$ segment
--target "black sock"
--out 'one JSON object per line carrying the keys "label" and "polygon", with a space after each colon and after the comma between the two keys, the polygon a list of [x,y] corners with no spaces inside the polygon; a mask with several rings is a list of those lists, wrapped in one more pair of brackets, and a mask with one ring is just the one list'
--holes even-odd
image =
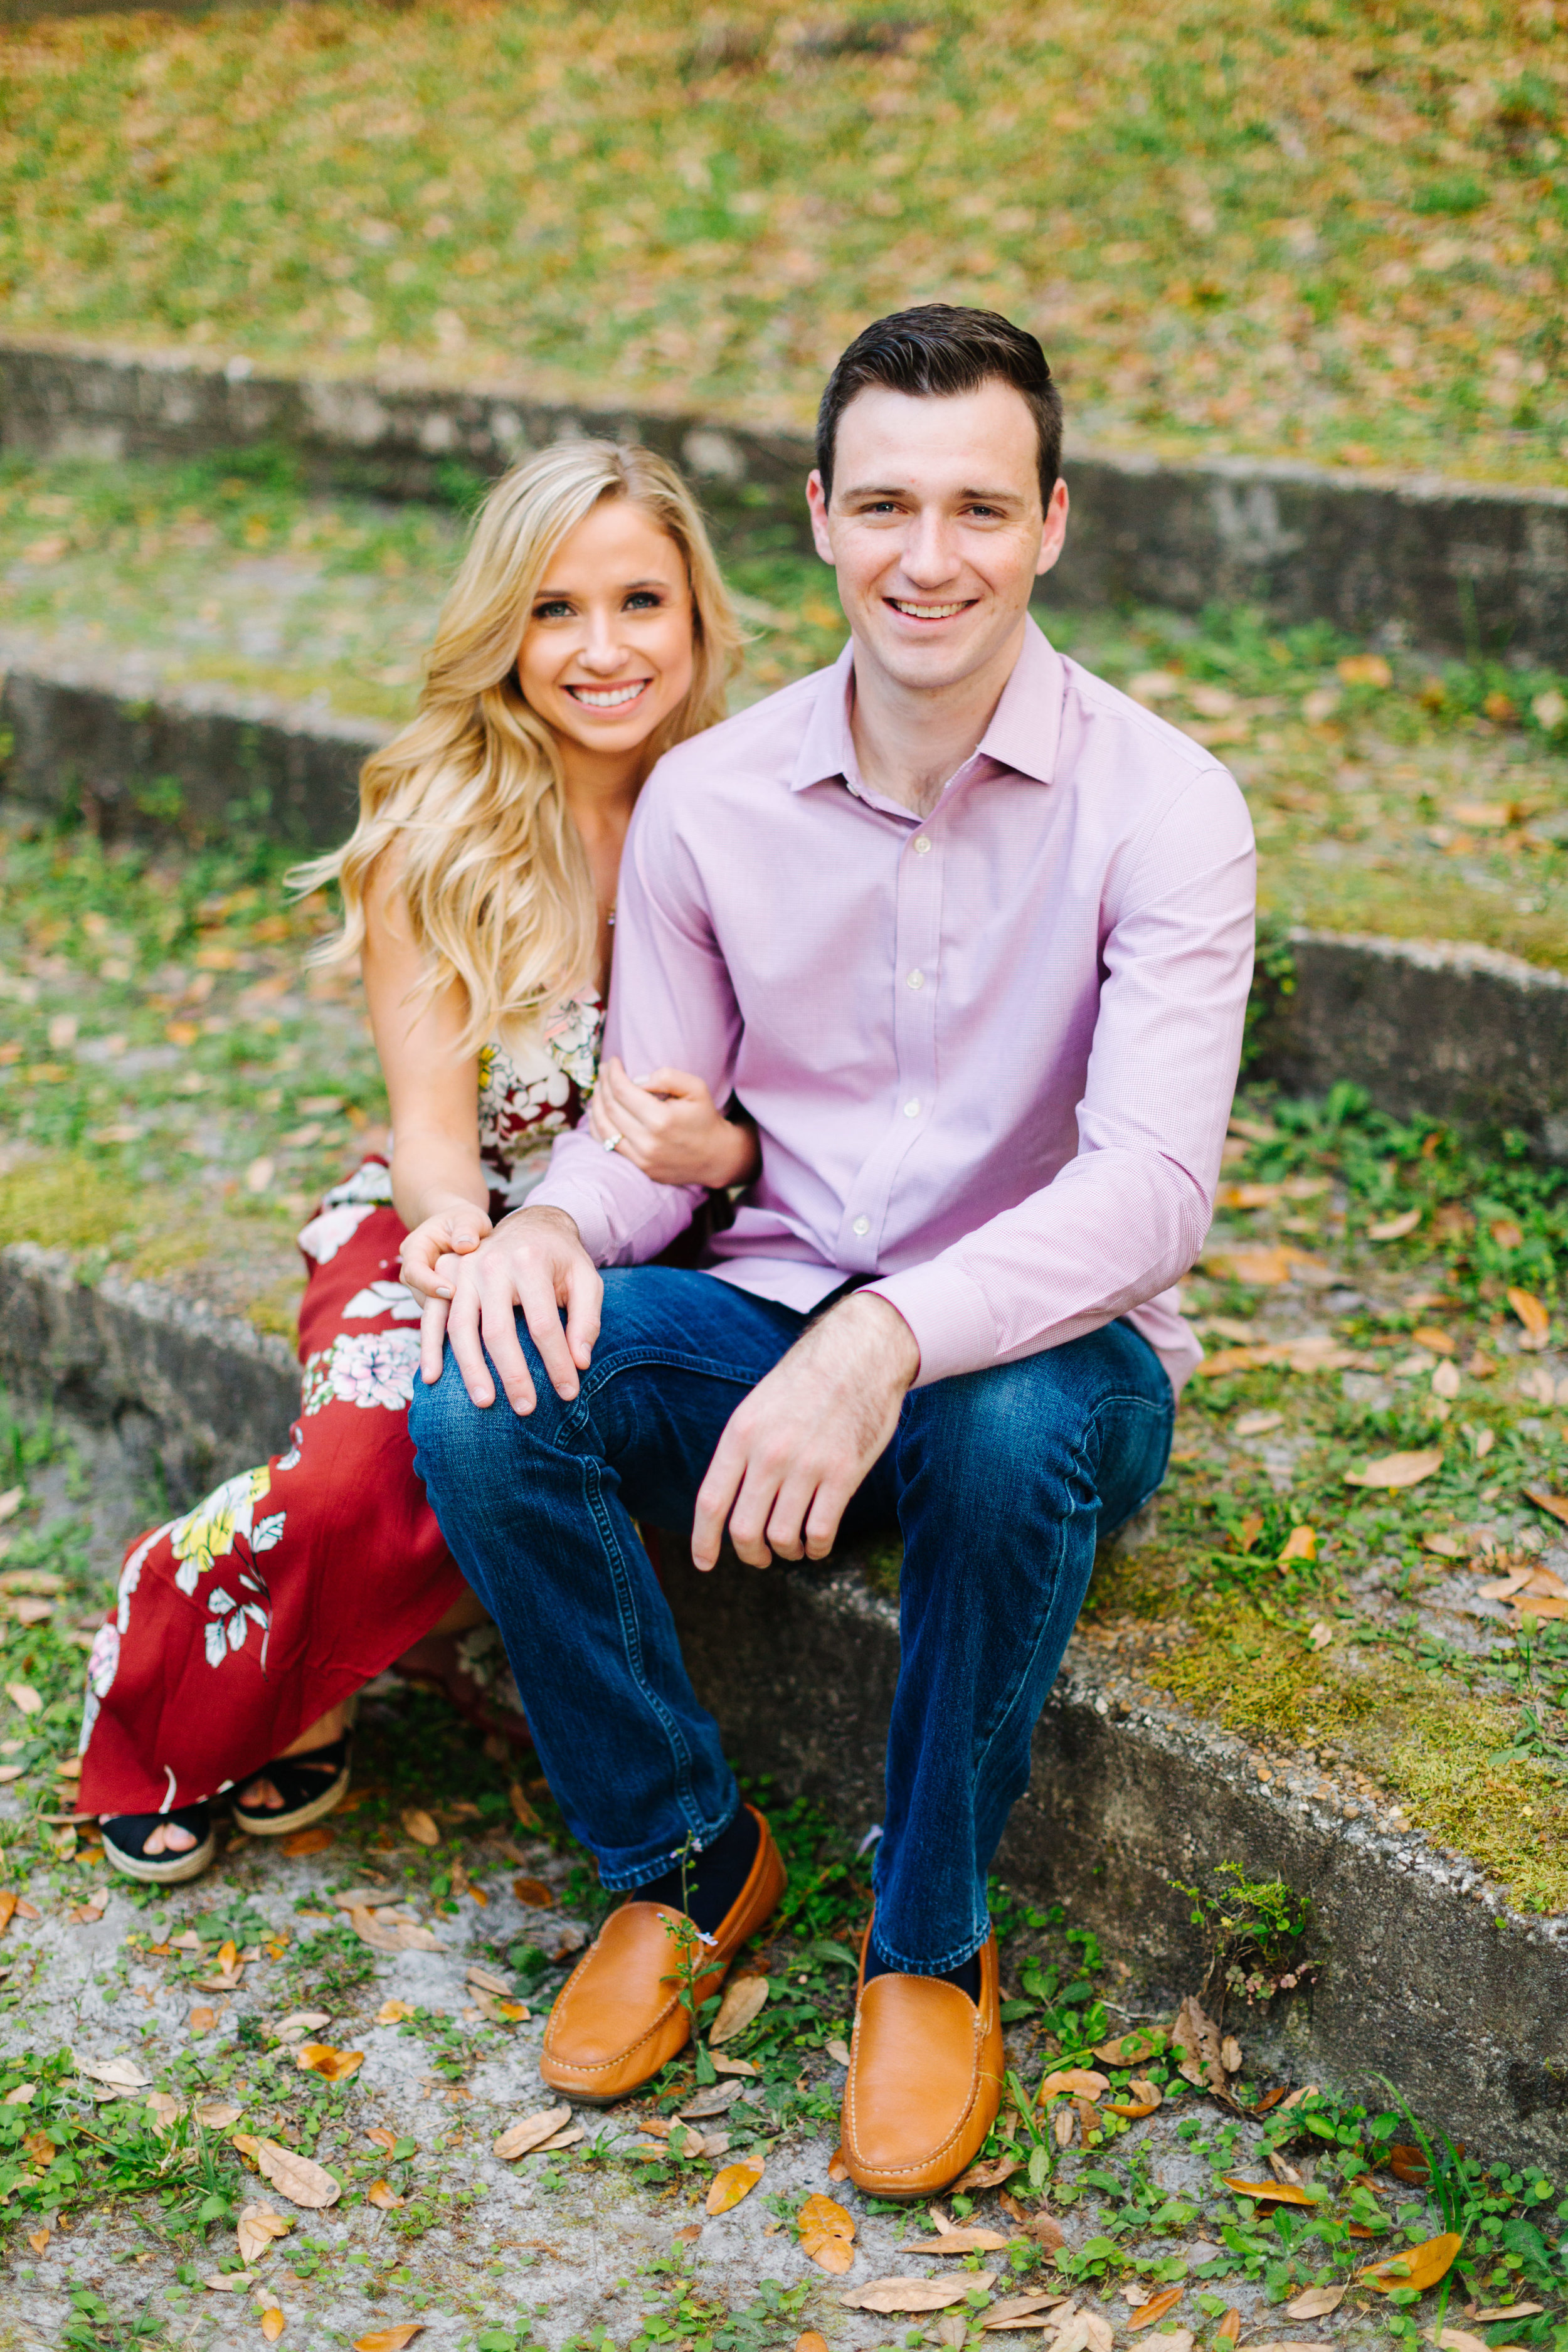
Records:
{"label": "black sock", "polygon": [[[940,1979],[952,1984],[978,2005],[981,1987],[980,1953],[976,1952],[954,1969],[941,1972]],[[865,1980],[868,1984],[879,1975],[901,1972],[879,1952],[873,1937],[866,1956]]]}
{"label": "black sock", "polygon": [[714,1934],[738,1897],[757,1854],[761,1835],[756,1818],[743,1806],[711,1845],[692,1856],[686,1868],[684,1896],[680,1864],[635,1890],[630,1899],[660,1903],[687,1913],[704,1934]]}

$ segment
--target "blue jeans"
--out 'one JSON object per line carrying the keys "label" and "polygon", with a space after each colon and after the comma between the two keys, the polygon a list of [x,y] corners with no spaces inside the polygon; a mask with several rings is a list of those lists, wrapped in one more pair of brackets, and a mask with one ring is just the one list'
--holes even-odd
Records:
{"label": "blue jeans", "polygon": [[[531,1416],[470,1402],[449,1351],[440,1382],[416,1388],[410,1415],[419,1472],[452,1553],[500,1626],[545,1772],[573,1833],[596,1854],[605,1887],[627,1890],[666,1871],[689,1840],[700,1851],[731,1822],[741,1800],[713,1719],[695,1699],[669,1612],[633,1521],[685,1530],[717,1440],[735,1406],[795,1342],[808,1318],[699,1271],[646,1266],[606,1270],[601,1336],[576,1400],[563,1403],[548,1382],[520,1316],[517,1327],[540,1400]],[[906,1545],[900,1587],[901,1663],[887,1749],[885,1824],[875,1864],[879,1947],[897,1969],[931,1975],[959,1965],[986,1939],[986,1870],[1030,1771],[1031,1738],[1088,1587],[1098,1536],[1123,1521],[1155,1490],[1166,1468],[1174,1407],[1169,1379],[1150,1346],[1123,1322],[1045,1352],[911,1391],[894,1437],[849,1507],[845,1536],[900,1526]]]}

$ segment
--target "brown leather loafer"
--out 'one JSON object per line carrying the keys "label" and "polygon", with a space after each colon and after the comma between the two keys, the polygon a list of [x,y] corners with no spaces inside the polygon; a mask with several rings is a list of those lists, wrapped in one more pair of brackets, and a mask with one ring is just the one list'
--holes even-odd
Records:
{"label": "brown leather loafer", "polygon": [[841,2150],[850,2177],[861,2189],[884,2198],[927,2196],[946,2187],[973,2162],[998,2114],[1005,2065],[999,2004],[998,1957],[994,1933],[979,1954],[981,1983],[979,2004],[944,1979],[889,1973],[864,1981],[870,1927],[862,1950],[861,1979],[843,2109]]}
{"label": "brown leather loafer", "polygon": [[[614,1911],[556,1999],[546,2027],[539,2069],[546,2084],[584,2104],[608,2104],[626,2095],[658,2072],[690,2038],[690,2015],[679,1996],[676,1927],[684,1916],[670,1906],[633,1900]],[[784,1893],[784,1867],[764,1817],[749,1807],[761,1830],[758,1850],[746,1881],[712,1941],[699,1985],[700,2000],[715,1993],[740,1947],[764,1924]]]}

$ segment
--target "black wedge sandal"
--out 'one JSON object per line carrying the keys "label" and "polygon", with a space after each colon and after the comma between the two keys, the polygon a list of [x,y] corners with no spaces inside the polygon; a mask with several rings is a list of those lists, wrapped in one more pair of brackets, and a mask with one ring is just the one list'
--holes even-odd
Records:
{"label": "black wedge sandal", "polygon": [[316,1749],[277,1759],[245,1777],[244,1786],[262,1778],[268,1779],[284,1801],[277,1808],[247,1808],[237,1795],[232,1801],[233,1817],[239,1828],[250,1835],[268,1837],[282,1835],[318,1822],[335,1810],[348,1791],[351,1781],[352,1731],[345,1731],[338,1740]]}
{"label": "black wedge sandal", "polygon": [[[113,1869],[131,1879],[148,1884],[177,1884],[199,1875],[211,1864],[216,1853],[216,1839],[208,1805],[200,1803],[161,1813],[100,1818],[106,1859]],[[172,1824],[184,1830],[197,1841],[190,1851],[149,1855],[144,1849],[158,1828]]]}

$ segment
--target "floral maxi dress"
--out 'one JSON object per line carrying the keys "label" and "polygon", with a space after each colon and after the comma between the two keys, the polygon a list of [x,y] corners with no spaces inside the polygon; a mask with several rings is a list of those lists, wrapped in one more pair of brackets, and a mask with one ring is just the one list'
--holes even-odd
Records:
{"label": "floral maxi dress", "polygon": [[[209,1799],[251,1777],[331,1707],[375,1677],[433,1628],[466,1589],[416,1478],[406,1412],[417,1370],[419,1304],[396,1276],[404,1229],[391,1203],[390,1167],[374,1156],[330,1192],[299,1237],[309,1272],[299,1320],[303,1395],[287,1452],[226,1480],[189,1512],[141,1536],[124,1557],[115,1608],[100,1629],[90,1655],[81,1740],[80,1807],[106,1816],[166,1811]],[[542,1173],[552,1137],[578,1119],[595,1075],[603,1008],[588,991],[553,1015],[532,1049],[517,1056],[494,1045],[480,1056],[479,1141],[494,1218],[519,1205]]]}

